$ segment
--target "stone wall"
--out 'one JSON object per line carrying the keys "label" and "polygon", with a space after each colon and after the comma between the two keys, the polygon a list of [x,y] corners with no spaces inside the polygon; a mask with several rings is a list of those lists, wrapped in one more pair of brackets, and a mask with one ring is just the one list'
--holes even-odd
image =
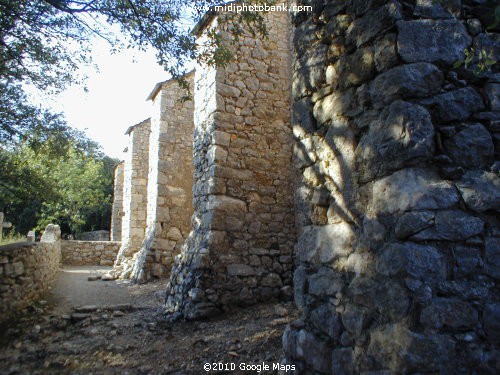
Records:
{"label": "stone wall", "polygon": [[150,118],[140,123],[129,128],[126,133],[129,135],[129,142],[124,167],[123,207],[124,213],[122,220],[122,244],[115,262],[113,273],[118,277],[128,278],[132,270],[134,254],[139,251],[145,234],[147,207],[147,194],[149,151]]}
{"label": "stone wall", "polygon": [[[182,245],[190,232],[190,222],[193,211],[192,205],[193,167],[192,159],[193,127],[193,100],[182,101],[185,91],[175,79],[157,84],[148,99],[153,101],[153,111],[151,119],[147,207],[147,228],[140,252],[135,256],[134,265],[131,277],[135,280],[144,281],[153,278],[164,278],[169,276],[173,263],[174,256],[179,254]],[[191,87],[194,76],[193,72],[184,77]]]}
{"label": "stone wall", "polygon": [[61,246],[62,264],[65,265],[79,266],[84,265],[91,265],[112,266],[116,258],[122,242],[108,241],[62,241]]}
{"label": "stone wall", "polygon": [[109,241],[110,239],[110,231],[104,230],[96,230],[98,231],[94,231],[77,233],[75,237],[76,237],[75,240],[82,241]]}
{"label": "stone wall", "polygon": [[[246,33],[233,48],[236,60],[223,69],[213,69],[206,66],[197,67],[195,75],[194,187],[193,192],[193,229],[174,266],[167,292],[169,310],[190,319],[201,317],[222,311],[225,306],[233,304],[250,304],[276,297],[290,297],[293,244],[295,240],[291,159],[292,151],[292,137],[290,125],[290,81],[289,16],[284,11],[266,15],[269,38],[264,40]],[[219,18],[204,19],[205,24],[199,33],[198,44],[203,45],[206,40],[204,32],[215,26],[222,37],[232,41],[227,24],[221,23]]]}
{"label": "stone wall", "polygon": [[454,69],[453,64],[464,57],[464,48],[493,49],[497,62],[500,58],[499,34],[484,32],[488,25],[476,17],[475,1],[307,1],[314,6],[314,14],[294,14],[293,125],[295,140],[295,165],[301,174],[296,192],[297,252],[298,266],[294,274],[295,301],[303,316],[287,328],[282,341],[287,361],[296,365],[300,374],[493,373],[498,372],[500,305],[498,282],[500,275],[500,232],[498,213],[500,208],[499,149],[499,101],[500,77],[497,64],[492,73],[474,75],[474,67]]}
{"label": "stone wall", "polygon": [[121,241],[122,233],[122,219],[124,215],[123,202],[124,174],[124,162],[120,162],[115,168],[114,175],[113,198],[112,213],[111,222],[110,229],[111,227],[110,240],[113,241]]}
{"label": "stone wall", "polygon": [[42,298],[48,291],[55,279],[61,260],[60,231],[58,226],[50,226],[47,228],[51,233],[51,239],[47,236],[43,237],[41,242],[37,243],[28,243],[28,242],[12,244],[0,247],[0,321],[4,321],[10,318],[19,311]]}

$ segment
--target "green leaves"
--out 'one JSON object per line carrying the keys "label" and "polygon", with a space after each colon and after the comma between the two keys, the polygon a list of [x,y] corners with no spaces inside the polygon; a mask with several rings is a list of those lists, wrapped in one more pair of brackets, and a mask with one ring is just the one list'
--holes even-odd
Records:
{"label": "green leaves", "polygon": [[457,69],[463,66],[466,69],[474,65],[473,72],[476,76],[477,75],[491,71],[491,67],[497,63],[495,58],[493,49],[488,51],[485,49],[481,49],[477,51],[472,47],[464,50],[465,57],[464,60],[459,60],[454,63],[453,68]]}
{"label": "green leaves", "polygon": [[66,147],[58,147],[57,138],[49,138],[35,149],[25,142],[13,150],[0,149],[0,209],[5,211],[20,230],[26,231],[35,228],[43,229],[48,223],[59,223],[65,233],[107,228],[109,224],[112,199],[113,169],[116,161],[102,155],[94,142],[87,139],[80,133],[68,136]]}

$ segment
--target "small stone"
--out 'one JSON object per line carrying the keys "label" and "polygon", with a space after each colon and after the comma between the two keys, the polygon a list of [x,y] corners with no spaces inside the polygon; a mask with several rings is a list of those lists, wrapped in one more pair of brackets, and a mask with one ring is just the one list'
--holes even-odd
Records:
{"label": "small stone", "polygon": [[102,281],[113,281],[117,279],[118,277],[118,276],[111,274],[107,273],[109,274],[104,274],[101,278]]}
{"label": "small stone", "polygon": [[86,306],[75,307],[74,310],[77,313],[92,313],[97,311],[98,307],[94,305],[84,305]]}
{"label": "small stone", "polygon": [[72,314],[71,315],[71,320],[74,322],[76,322],[84,320],[91,317],[91,314],[85,313],[74,313]]}
{"label": "small stone", "polygon": [[414,212],[410,212],[406,213],[398,219],[395,229],[395,236],[399,239],[404,239],[425,229],[432,226],[434,224],[434,220],[435,214],[431,211],[418,211]]}

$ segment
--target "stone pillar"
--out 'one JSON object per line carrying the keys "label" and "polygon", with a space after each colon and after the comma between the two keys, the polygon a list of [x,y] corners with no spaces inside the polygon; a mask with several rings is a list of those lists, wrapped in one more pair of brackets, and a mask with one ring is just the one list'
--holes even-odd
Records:
{"label": "stone pillar", "polygon": [[120,162],[115,168],[114,175],[114,181],[113,200],[111,222],[111,228],[110,241],[121,241],[122,233],[122,219],[124,215],[123,206],[123,198],[124,176],[124,162]]}
{"label": "stone pillar", "polygon": [[[198,318],[223,311],[227,305],[250,304],[270,299],[290,296],[293,246],[295,238],[291,160],[292,152],[292,132],[290,126],[290,82],[289,17],[287,12],[272,12],[265,15],[269,35],[267,39],[251,36],[250,32],[240,37],[239,43],[232,46],[236,59],[226,67],[217,70],[204,66],[197,67],[195,77],[194,187],[193,194],[193,229],[174,266],[168,288],[167,310],[190,319]],[[205,21],[207,28],[215,26],[226,40],[234,40],[227,31],[229,26],[216,17]],[[199,28],[198,42],[201,46],[206,41],[205,28]]]}
{"label": "stone pillar", "polygon": [[[193,170],[192,155],[193,133],[193,100],[185,101],[181,100],[186,93],[176,80],[170,80],[157,85],[149,97],[153,104],[153,111],[151,123],[147,210],[147,225],[146,234],[140,251],[135,258],[132,278],[138,281],[168,277],[173,265],[174,256],[178,254],[191,229],[190,221],[193,212],[192,203]],[[184,77],[192,87],[194,71]]]}
{"label": "stone pillar", "polygon": [[293,106],[293,124],[295,139],[295,165],[302,175],[296,191],[298,266],[294,274],[295,300],[302,317],[287,328],[282,340],[288,364],[293,364],[299,374],[494,373],[498,371],[500,304],[498,289],[500,273],[500,229],[498,219],[500,204],[500,178],[494,144],[499,138],[499,82],[498,65],[492,72],[472,73],[477,66],[454,68],[454,62],[464,58],[464,49],[491,51],[499,61],[499,34],[484,32],[488,24],[476,18],[469,1],[418,1],[408,2],[388,1],[328,1],[314,8],[314,13],[295,14]]}
{"label": "stone pillar", "polygon": [[122,221],[122,243],[112,272],[115,277],[128,278],[132,270],[133,258],[134,254],[140,250],[142,242],[144,238],[146,225],[147,201],[148,166],[149,158],[149,150],[150,118],[138,124],[130,127],[126,132],[129,136],[129,142],[124,165],[123,205],[124,215]]}

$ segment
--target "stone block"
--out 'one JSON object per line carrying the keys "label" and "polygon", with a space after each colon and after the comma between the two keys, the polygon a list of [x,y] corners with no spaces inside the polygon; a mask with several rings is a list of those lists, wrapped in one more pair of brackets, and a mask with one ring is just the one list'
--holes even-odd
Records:
{"label": "stone block", "polygon": [[309,226],[305,227],[297,243],[297,251],[299,258],[302,262],[306,262],[316,264],[328,264],[336,260],[340,257],[347,257],[352,251],[352,244],[355,238],[355,234],[351,226],[346,223],[333,224],[321,226]]}
{"label": "stone block", "polygon": [[362,17],[358,18],[352,22],[347,31],[346,36],[346,43],[354,45],[358,47],[370,41],[383,32],[390,29],[394,26],[394,22],[402,17],[399,3],[395,1],[389,1],[383,6],[381,6],[374,10],[368,12]]}
{"label": "stone block", "polygon": [[497,280],[500,280],[500,238],[496,237],[487,237],[485,240],[485,271],[488,275]]}
{"label": "stone block", "polygon": [[342,291],[344,285],[344,281],[341,278],[338,272],[336,272],[330,268],[325,267],[321,267],[318,272],[313,274],[308,277],[308,292],[312,295],[319,297],[323,297],[327,296],[334,297],[337,293]]}
{"label": "stone block", "polygon": [[491,136],[484,126],[478,123],[468,125],[462,130],[449,139],[444,141],[444,146],[447,153],[458,165],[471,169],[476,168],[482,168],[487,166],[493,161],[494,151],[493,141]]}
{"label": "stone block", "polygon": [[434,128],[429,114],[426,109],[420,106],[402,101],[395,101],[381,113],[380,118],[372,123],[368,131],[362,138],[356,150],[357,160],[361,177],[365,182],[390,171],[399,169],[409,162],[423,161],[433,155],[434,149]]}
{"label": "stone block", "polygon": [[416,20],[412,21],[397,21],[398,33],[398,51],[403,60],[407,62],[434,62],[445,63],[451,65],[464,57],[464,50],[472,44],[472,40],[463,24],[457,20]]}
{"label": "stone block", "polygon": [[463,199],[468,208],[477,212],[481,212],[491,210],[500,210],[500,178],[494,173],[483,171],[467,171],[459,182],[455,183]]}
{"label": "stone block", "polygon": [[431,334],[425,334],[413,332],[401,324],[393,324],[381,328],[371,333],[367,353],[376,360],[377,365],[382,368],[397,372],[409,373],[413,372],[432,371],[444,373],[452,372],[454,363],[453,359],[455,355],[455,345],[449,336],[445,335]]}
{"label": "stone block", "polygon": [[441,209],[450,207],[457,203],[459,198],[456,190],[453,185],[446,181],[442,180],[435,174],[429,170],[417,169],[403,169],[377,181],[372,185],[371,190],[367,192],[370,200],[368,210],[375,215],[409,211],[410,210]]}
{"label": "stone block", "polygon": [[422,101],[421,104],[428,107],[434,119],[440,122],[463,121],[470,117],[472,113],[483,110],[485,108],[482,97],[472,88],[468,87],[444,93]]}
{"label": "stone block", "polygon": [[369,94],[375,108],[381,108],[395,100],[400,99],[426,97],[439,91],[443,81],[443,74],[435,65],[424,62],[397,66],[381,74],[374,79],[369,87]]}
{"label": "stone block", "polygon": [[436,213],[434,225],[419,232],[412,236],[411,239],[418,240],[442,240],[453,241],[462,240],[481,233],[484,228],[484,222],[479,218],[467,214],[459,210],[444,210]]}
{"label": "stone block", "polygon": [[393,243],[386,245],[377,263],[377,271],[386,276],[398,276],[407,277],[434,282],[445,279],[446,275],[446,269],[443,255],[434,247],[407,242],[405,243]]}

